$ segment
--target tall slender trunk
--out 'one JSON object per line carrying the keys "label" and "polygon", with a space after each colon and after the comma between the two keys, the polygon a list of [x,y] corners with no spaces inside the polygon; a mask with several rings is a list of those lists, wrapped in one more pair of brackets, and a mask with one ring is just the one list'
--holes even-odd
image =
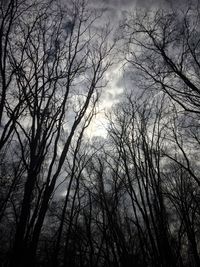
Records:
{"label": "tall slender trunk", "polygon": [[30,214],[31,206],[31,200],[34,187],[36,179],[36,176],[34,172],[30,171],[28,175],[27,181],[25,186],[24,195],[22,203],[22,206],[20,215],[19,222],[18,222],[15,236],[15,240],[13,248],[13,253],[12,258],[10,263],[10,267],[19,267],[26,266],[26,262],[25,257],[27,254],[27,245],[25,241],[25,235],[29,218]]}

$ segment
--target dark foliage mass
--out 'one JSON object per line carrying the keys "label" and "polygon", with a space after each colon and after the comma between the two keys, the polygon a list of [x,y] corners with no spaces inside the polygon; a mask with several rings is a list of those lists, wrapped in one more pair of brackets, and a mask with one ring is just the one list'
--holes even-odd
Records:
{"label": "dark foliage mass", "polygon": [[[121,21],[116,34],[110,31],[108,24],[103,27],[101,11],[93,9],[82,0],[76,0],[63,2],[55,1],[9,0],[0,2],[0,266],[5,267],[151,267],[200,267],[200,261],[200,103],[200,9],[197,1],[179,9],[173,7],[160,10],[138,11],[125,16]],[[117,105],[107,114],[108,128],[108,136],[90,139],[87,134],[88,129],[97,112],[101,92],[106,89],[106,74],[113,63],[123,66],[127,86]]]}

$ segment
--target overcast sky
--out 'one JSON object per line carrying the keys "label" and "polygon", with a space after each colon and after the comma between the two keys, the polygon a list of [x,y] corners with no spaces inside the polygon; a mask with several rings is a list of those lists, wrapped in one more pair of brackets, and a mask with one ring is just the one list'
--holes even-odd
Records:
{"label": "overcast sky", "polygon": [[[169,7],[173,4],[173,8],[179,8],[184,5],[189,3],[189,0],[90,0],[91,5],[95,8],[104,10],[104,14],[100,23],[105,24],[105,18],[109,19],[112,27],[115,31],[121,19],[122,20],[125,12],[129,12],[133,11],[137,8],[145,9],[157,9],[159,8],[164,9]],[[128,87],[134,88],[133,84],[130,85],[129,75],[124,75],[122,65],[124,64],[121,62],[113,66],[107,74],[106,77],[109,83],[106,89],[104,90],[100,106],[101,109],[99,114],[97,115],[97,119],[93,121],[90,128],[88,132],[92,137],[96,135],[105,136],[106,132],[105,128],[107,123],[104,114],[104,110],[108,110],[115,104],[119,101],[122,94],[125,88]]]}

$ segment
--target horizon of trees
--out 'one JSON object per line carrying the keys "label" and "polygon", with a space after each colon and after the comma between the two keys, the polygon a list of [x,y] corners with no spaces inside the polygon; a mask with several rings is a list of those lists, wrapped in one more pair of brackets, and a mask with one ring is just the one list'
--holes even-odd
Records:
{"label": "horizon of trees", "polygon": [[[83,0],[72,0],[65,3],[50,1],[9,0],[0,2],[0,204],[0,266],[5,267],[104,267],[196,267],[200,266],[200,128],[200,10],[198,1],[194,1],[179,10],[172,8],[146,11],[138,10],[131,14],[126,13],[114,35],[109,24],[102,25],[102,11],[92,8]],[[89,139],[86,133],[91,122],[97,113],[102,91],[106,89],[107,82],[106,75],[112,65],[119,61],[123,62],[124,75],[128,85],[121,96],[119,101],[107,115],[108,124],[107,137]],[[65,194],[60,195],[61,187]]]}

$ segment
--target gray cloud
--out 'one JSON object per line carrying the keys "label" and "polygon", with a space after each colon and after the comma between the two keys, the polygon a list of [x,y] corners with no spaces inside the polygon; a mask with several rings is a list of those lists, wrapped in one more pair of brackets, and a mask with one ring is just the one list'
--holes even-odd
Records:
{"label": "gray cloud", "polygon": [[189,3],[190,2],[196,2],[199,0],[189,0],[191,1],[185,0],[102,0],[91,0],[91,2],[98,6],[103,6],[112,9],[113,11],[120,10],[126,10],[132,7],[142,7],[147,8],[156,7],[160,8],[161,7],[168,7],[172,5],[175,7],[176,6],[184,5]]}
{"label": "gray cloud", "polygon": [[[148,9],[155,8],[167,8],[171,6],[172,5],[175,9],[176,5],[178,8],[185,3],[188,4],[188,0],[88,0],[90,1],[90,5],[100,10],[104,11],[103,22],[105,18],[109,18],[113,25],[117,25],[119,21],[120,20],[121,20],[123,16],[123,12],[129,11],[133,11],[137,8],[144,8],[148,10]],[[190,0],[193,1],[199,1],[197,0]]]}

